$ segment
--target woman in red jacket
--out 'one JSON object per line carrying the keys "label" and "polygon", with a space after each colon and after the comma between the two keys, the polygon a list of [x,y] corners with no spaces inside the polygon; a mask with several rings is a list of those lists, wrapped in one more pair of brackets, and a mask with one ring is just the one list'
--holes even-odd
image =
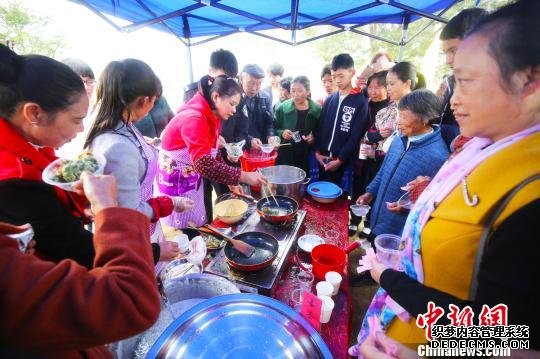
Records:
{"label": "woman in red jacket", "polygon": [[86,267],[91,267],[94,257],[94,249],[92,243],[92,233],[84,229],[83,224],[86,219],[84,211],[87,202],[84,197],[46,184],[41,179],[44,168],[56,158],[53,150],[74,139],[77,133],[83,131],[83,119],[87,116],[88,98],[81,78],[66,65],[47,57],[36,55],[19,56],[5,46],[0,45],[0,133],[3,137],[0,146],[0,220],[19,225],[29,223],[34,227],[37,253],[55,262],[70,257]]}
{"label": "woman in red jacket", "polygon": [[210,76],[204,76],[199,82],[199,90],[195,96],[181,108],[177,114],[169,123],[162,133],[162,148],[159,155],[158,186],[160,192],[165,195],[174,196],[184,196],[190,198],[194,201],[194,206],[191,211],[183,213],[174,213],[163,219],[165,224],[178,228],[183,228],[191,221],[200,226],[212,219],[206,218],[204,203],[204,189],[202,183],[202,177],[231,186],[237,186],[240,182],[258,186],[266,183],[266,178],[257,172],[243,172],[238,168],[227,165],[220,156],[216,156],[221,125],[221,120],[228,120],[235,112],[240,99],[241,88],[234,79],[221,76],[214,78]]}

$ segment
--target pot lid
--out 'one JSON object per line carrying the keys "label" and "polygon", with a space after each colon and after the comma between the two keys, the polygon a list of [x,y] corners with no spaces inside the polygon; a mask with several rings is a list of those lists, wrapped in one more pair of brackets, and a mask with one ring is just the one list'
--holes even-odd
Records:
{"label": "pot lid", "polygon": [[197,305],[180,316],[166,329],[149,352],[147,358],[174,358],[181,357],[190,358],[194,357],[201,358],[252,358],[255,352],[257,357],[274,358],[280,357],[303,358],[332,358],[330,351],[319,334],[298,312],[278,301],[264,296],[253,294],[231,294],[212,298]]}
{"label": "pot lid", "polygon": [[338,186],[331,182],[323,181],[319,181],[310,184],[307,189],[308,193],[311,195],[322,198],[334,198],[339,197],[342,193],[342,189]]}

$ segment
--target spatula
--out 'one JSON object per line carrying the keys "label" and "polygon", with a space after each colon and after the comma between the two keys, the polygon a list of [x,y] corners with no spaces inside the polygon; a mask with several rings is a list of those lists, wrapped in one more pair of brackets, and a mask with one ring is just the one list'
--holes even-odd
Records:
{"label": "spatula", "polygon": [[250,257],[254,253],[255,249],[256,248],[247,243],[237,239],[235,239],[222,233],[219,231],[214,227],[208,224],[207,224],[202,227],[204,227],[223,237],[223,238],[231,243],[236,250],[246,256],[246,257]]}

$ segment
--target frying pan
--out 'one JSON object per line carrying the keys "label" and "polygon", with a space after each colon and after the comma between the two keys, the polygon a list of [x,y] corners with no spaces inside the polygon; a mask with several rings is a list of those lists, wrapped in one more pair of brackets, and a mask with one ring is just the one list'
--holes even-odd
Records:
{"label": "frying pan", "polygon": [[[257,211],[261,218],[270,223],[275,224],[282,224],[293,221],[295,217],[299,207],[298,203],[292,198],[287,196],[279,195],[274,195],[275,199],[278,205],[277,207],[273,197],[267,197],[260,199],[257,203]],[[263,210],[266,208],[278,208],[281,210],[285,210],[288,214],[280,215],[273,215],[268,213]]]}
{"label": "frying pan", "polygon": [[272,236],[263,232],[246,232],[235,235],[233,238],[243,241],[255,247],[257,249],[249,258],[234,249],[230,242],[227,242],[224,248],[224,254],[229,265],[236,269],[249,272],[261,270],[267,267],[273,262],[277,255],[279,247],[278,241]]}

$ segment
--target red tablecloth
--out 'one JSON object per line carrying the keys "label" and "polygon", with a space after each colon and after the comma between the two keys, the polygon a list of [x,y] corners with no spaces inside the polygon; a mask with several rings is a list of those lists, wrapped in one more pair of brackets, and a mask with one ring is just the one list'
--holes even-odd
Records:
{"label": "red tablecloth", "polygon": [[[325,239],[326,243],[332,243],[344,249],[348,244],[348,200],[339,200],[331,204],[321,204],[309,199],[304,199],[301,208],[307,211],[301,232],[317,234]],[[347,351],[349,342],[349,323],[351,301],[348,293],[349,285],[347,267],[345,265],[342,284],[339,293],[333,297],[335,305],[329,324],[321,324],[320,333],[330,349],[334,358],[339,359],[348,357]],[[290,266],[284,272],[277,286],[273,297],[285,303],[290,299],[290,293],[299,286],[290,272],[294,266],[294,256],[291,256]],[[325,238],[325,232],[330,229],[335,230],[340,234],[335,238]],[[301,264],[310,266],[309,257],[298,252]],[[316,293],[315,288],[316,280],[312,288],[312,293]]]}
{"label": "red tablecloth", "polygon": [[[343,249],[348,246],[348,201],[340,199],[330,204],[321,204],[309,198],[305,198],[300,208],[307,211],[299,236],[305,233],[317,234],[325,239],[326,243],[332,243]],[[338,294],[333,297],[335,306],[329,323],[321,324],[320,332],[335,359],[348,358],[347,352],[349,341],[351,302],[349,294],[348,266],[345,266],[342,283]],[[295,249],[288,266],[284,271],[272,297],[285,303],[289,303],[290,293],[299,286],[291,272],[296,265],[294,253],[298,255],[301,264],[307,267],[311,266],[309,256],[299,252]],[[331,239],[326,235],[328,230],[337,231],[337,237]],[[227,225],[216,219],[213,223],[217,227],[226,227]],[[315,285],[315,280],[311,292],[316,294]]]}

